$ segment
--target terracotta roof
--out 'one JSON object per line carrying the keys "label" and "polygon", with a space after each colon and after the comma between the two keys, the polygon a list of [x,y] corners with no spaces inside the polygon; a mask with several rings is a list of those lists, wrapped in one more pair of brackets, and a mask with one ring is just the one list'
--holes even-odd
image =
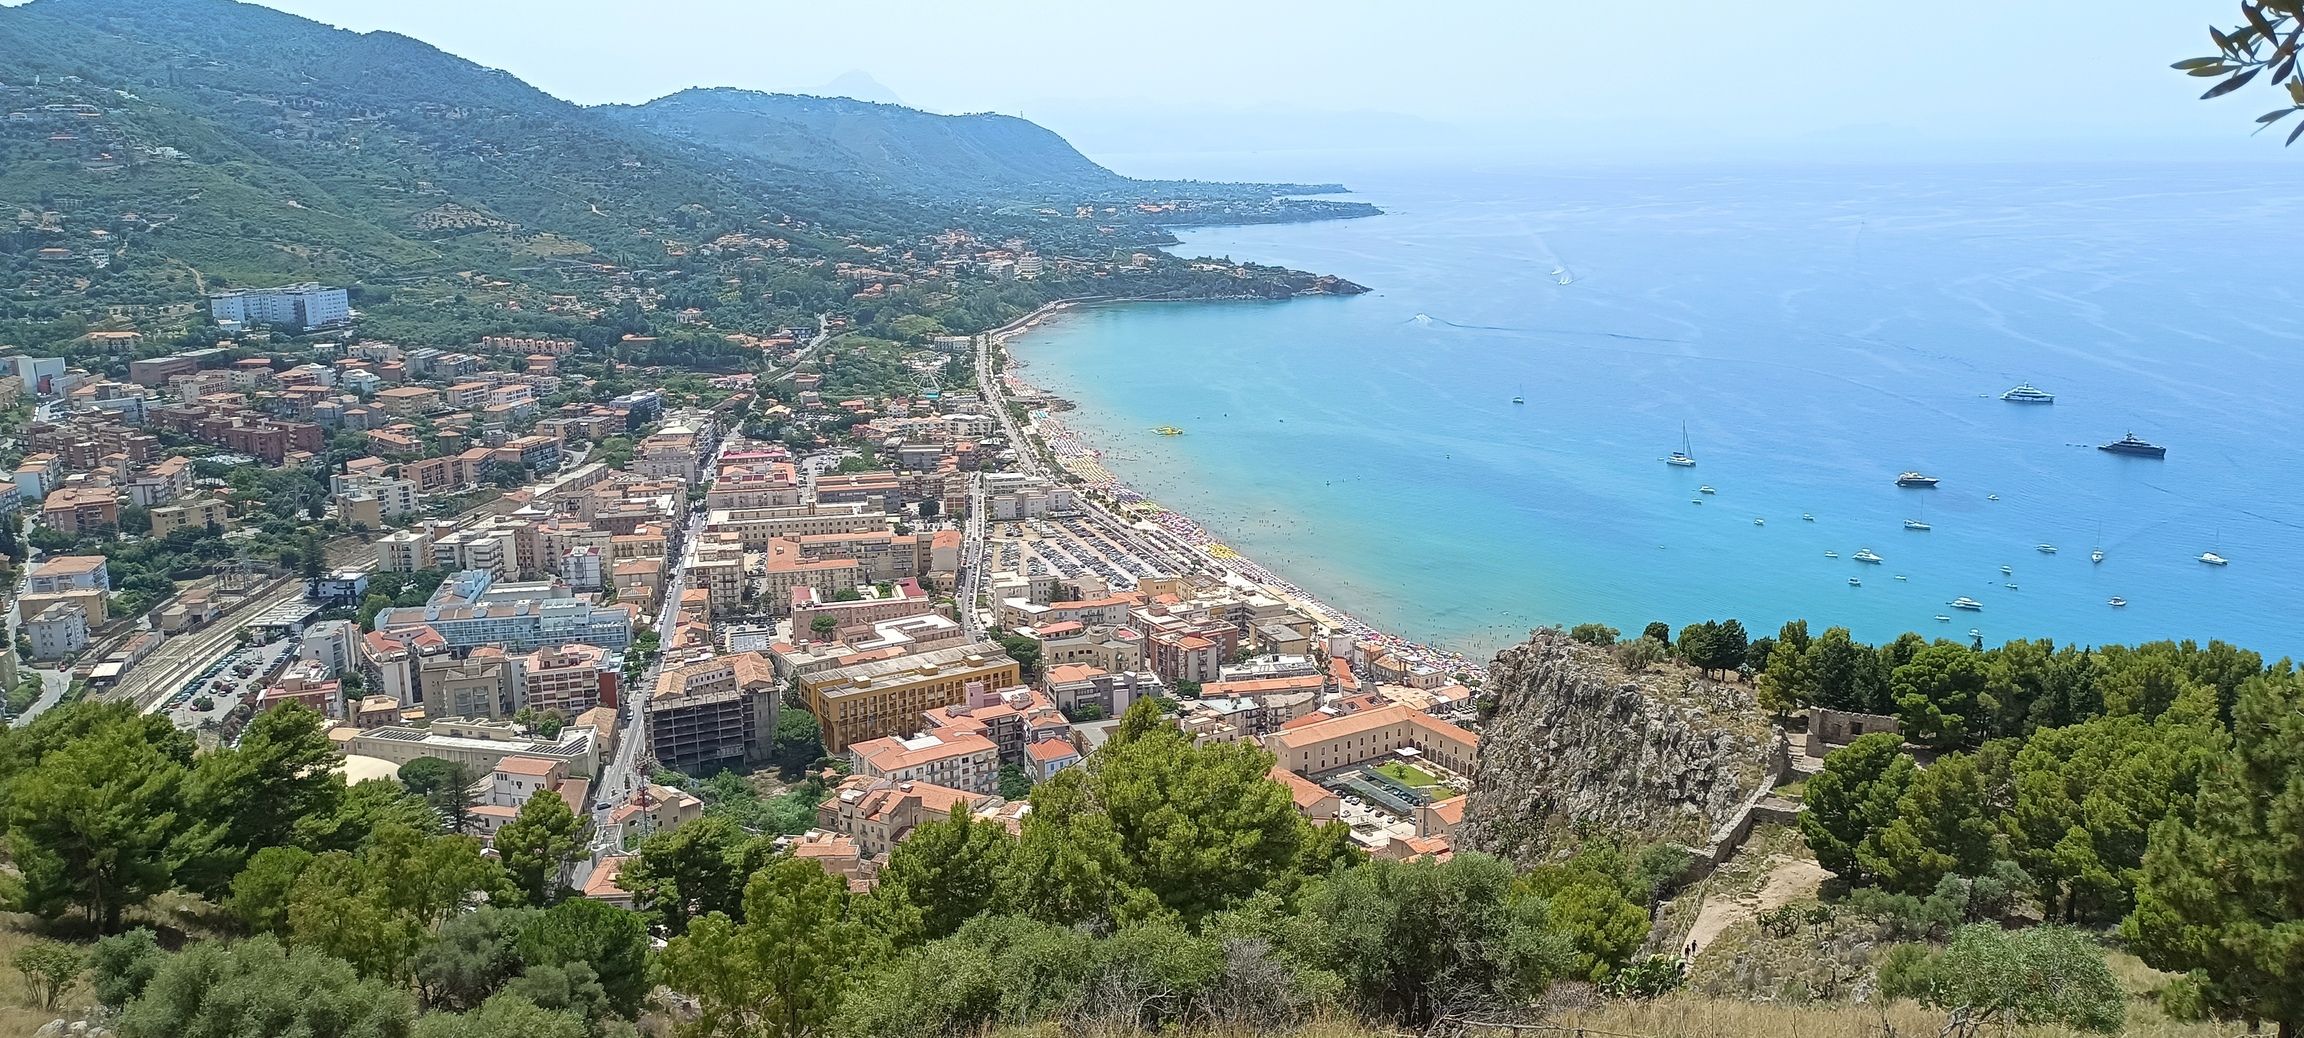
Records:
{"label": "terracotta roof", "polygon": [[1310,811],[1322,801],[1336,799],[1336,794],[1298,775],[1275,766],[1268,773],[1270,777],[1288,787],[1299,811]]}
{"label": "terracotta roof", "polygon": [[1047,669],[1047,682],[1052,685],[1088,679],[1104,675],[1106,671],[1084,664],[1060,665]]}
{"label": "terracotta roof", "polygon": [[1068,743],[1051,739],[1031,742],[1026,745],[1025,750],[1027,754],[1040,763],[1045,764],[1079,757],[1078,751]]}
{"label": "terracotta roof", "polygon": [[560,762],[521,756],[506,756],[499,761],[494,770],[509,774],[530,775],[540,776],[549,774]]}
{"label": "terracotta roof", "polygon": [[587,881],[583,892],[586,897],[600,899],[631,896],[628,892],[617,883],[618,874],[627,862],[633,860],[628,856],[603,857]]}

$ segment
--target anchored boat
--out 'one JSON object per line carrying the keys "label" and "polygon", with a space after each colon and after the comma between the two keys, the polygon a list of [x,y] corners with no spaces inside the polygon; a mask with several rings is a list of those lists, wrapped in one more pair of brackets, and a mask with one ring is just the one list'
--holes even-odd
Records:
{"label": "anchored boat", "polygon": [[2164,458],[2168,448],[2138,438],[2132,431],[2120,440],[2099,446],[2098,450],[2118,454],[2156,458]]}

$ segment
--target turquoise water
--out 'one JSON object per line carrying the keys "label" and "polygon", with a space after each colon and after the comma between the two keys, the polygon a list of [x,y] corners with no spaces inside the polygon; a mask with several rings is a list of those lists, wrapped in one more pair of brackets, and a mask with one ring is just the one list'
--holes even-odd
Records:
{"label": "turquoise water", "polygon": [[[1107,467],[1253,557],[1378,626],[1483,655],[1541,624],[1597,620],[1623,628],[1736,616],[1759,634],[1794,616],[1880,640],[1899,633],[2094,642],[2223,637],[2279,657],[2298,648],[2304,458],[2297,445],[2304,317],[2291,290],[2300,200],[2287,165],[2170,165],[1337,173],[1388,215],[1354,222],[1196,231],[1181,250],[1336,273],[1375,289],[1354,298],[1101,307],[1066,316],[1012,343],[1026,377],[1084,406],[1066,419],[1105,450]],[[2092,449],[2131,430],[2170,449],[2165,462],[2119,457]],[[1997,395],[2024,380],[2058,395],[2052,407],[2003,403]],[[1685,424],[1699,467],[1663,466]],[[1905,468],[1941,477],[1935,491],[1894,487]],[[1985,602],[1981,614],[1948,609],[1962,594]],[[1887,561],[1870,567],[1848,557],[1869,546]],[[2210,549],[2232,560],[2221,570],[2195,561]]]}

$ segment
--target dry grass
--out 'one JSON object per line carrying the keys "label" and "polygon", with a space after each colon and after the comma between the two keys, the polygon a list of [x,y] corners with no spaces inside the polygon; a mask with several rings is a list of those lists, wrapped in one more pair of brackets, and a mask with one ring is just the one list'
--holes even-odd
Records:
{"label": "dry grass", "polygon": [[30,992],[21,975],[10,964],[17,952],[38,938],[30,931],[34,920],[30,916],[0,913],[0,1036],[30,1036],[41,1026],[62,1015],[72,1015],[72,1009],[93,1006],[93,996],[84,983],[76,985],[64,994],[62,1006],[56,1013],[32,1008]]}
{"label": "dry grass", "polygon": [[[1681,993],[1648,1003],[1615,1003],[1560,1016],[1554,1021],[1565,1026],[1649,1038],[1934,1038],[1945,1024],[1945,1014],[1904,1001],[1887,1006],[1842,1004],[1802,1007],[1711,998]],[[2122,1033],[2130,1038],[2227,1038],[2247,1032],[2244,1025],[2176,1022],[2168,1020],[2156,1007],[2130,1000],[2128,1025]],[[2090,1033],[2059,1027],[2032,1027],[2016,1032],[2029,1038],[2079,1038]]]}

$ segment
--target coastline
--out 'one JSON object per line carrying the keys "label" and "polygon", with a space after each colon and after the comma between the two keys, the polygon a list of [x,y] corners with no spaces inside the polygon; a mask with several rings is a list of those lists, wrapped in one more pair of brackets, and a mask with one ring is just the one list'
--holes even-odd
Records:
{"label": "coastline", "polygon": [[1051,465],[1080,480],[1084,488],[1104,497],[1124,519],[1151,523],[1178,549],[1228,580],[1286,602],[1326,628],[1379,647],[1404,664],[1426,666],[1484,683],[1488,665],[1454,651],[1383,631],[1334,606],[1223,543],[1201,523],[1138,492],[1101,463],[1102,450],[1057,419],[1048,405],[1059,402],[1078,409],[1077,401],[1063,401],[1035,387],[1013,371],[1020,364],[1006,349],[1009,339],[1080,306],[1161,301],[1107,297],[1084,297],[1052,302],[984,334],[998,362],[997,387],[982,387],[1000,394],[995,406],[1024,406],[1026,442],[1019,447],[1043,455]]}

